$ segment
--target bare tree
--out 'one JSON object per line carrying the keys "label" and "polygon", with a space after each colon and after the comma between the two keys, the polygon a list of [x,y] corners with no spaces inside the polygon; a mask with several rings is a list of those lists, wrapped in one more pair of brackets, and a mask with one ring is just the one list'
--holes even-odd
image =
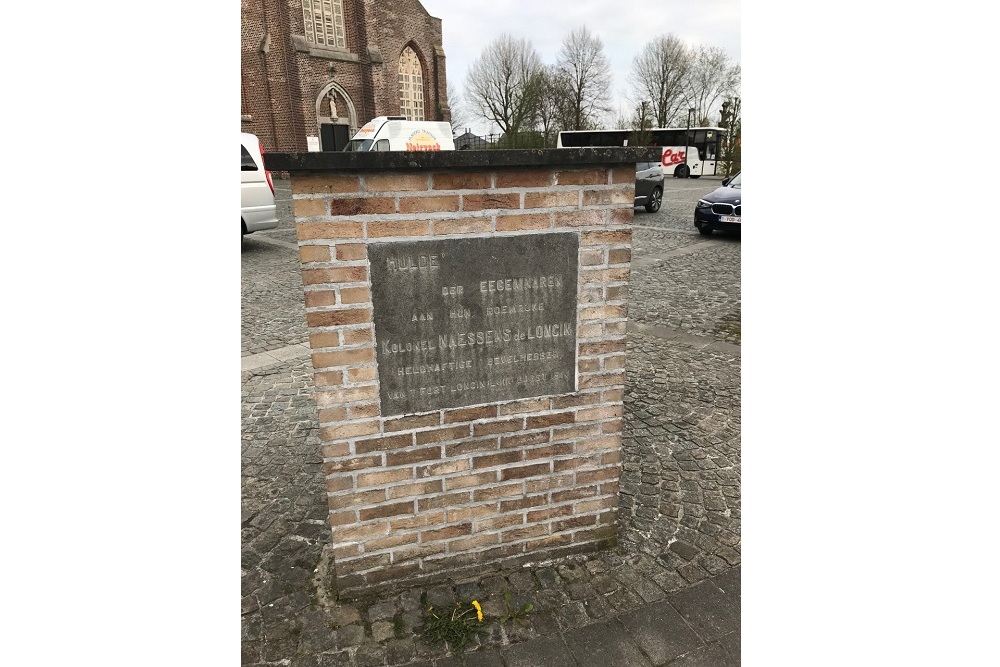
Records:
{"label": "bare tree", "polygon": [[537,123],[541,130],[546,146],[555,146],[556,136],[561,129],[566,129],[564,122],[565,92],[561,72],[553,65],[544,66],[541,75],[537,113]]}
{"label": "bare tree", "polygon": [[691,66],[691,56],[689,48],[677,37],[672,34],[665,34],[657,37],[647,43],[639,54],[633,59],[629,82],[635,100],[648,100],[652,107],[651,111],[658,127],[666,127],[679,116],[683,117],[685,112],[680,111],[686,108],[685,85]]}
{"label": "bare tree", "polygon": [[537,117],[542,67],[541,59],[529,41],[515,38],[505,33],[488,44],[468,71],[466,78],[466,99],[472,111],[487,121],[496,124],[502,132],[515,136],[521,131],[533,128]]}
{"label": "bare tree", "polygon": [[556,67],[562,75],[561,81],[565,86],[565,104],[569,113],[569,124],[562,129],[574,130],[591,129],[597,126],[604,115],[610,113],[610,93],[612,86],[612,76],[610,62],[605,53],[602,40],[589,32],[585,25],[572,31],[564,40],[557,60]]}
{"label": "bare tree", "polygon": [[472,118],[460,93],[453,82],[449,81],[447,84],[447,98],[451,113],[451,124],[453,135],[457,136],[465,132],[471,124]]}
{"label": "bare tree", "polygon": [[696,110],[695,114],[698,125],[711,125],[711,115],[718,112],[718,106],[723,99],[739,95],[741,70],[739,65],[732,64],[728,56],[722,48],[699,46],[692,55],[691,66],[684,86],[686,105]]}

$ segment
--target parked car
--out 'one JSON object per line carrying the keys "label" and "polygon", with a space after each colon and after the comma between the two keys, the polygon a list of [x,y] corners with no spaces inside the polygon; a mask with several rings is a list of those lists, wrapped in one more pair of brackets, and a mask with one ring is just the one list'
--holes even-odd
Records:
{"label": "parked car", "polygon": [[718,188],[698,201],[695,206],[694,217],[694,225],[702,235],[711,235],[714,230],[734,232],[739,236],[741,228],[741,171],[723,180],[722,187]]}
{"label": "parked car", "polygon": [[634,207],[644,207],[647,212],[653,213],[659,210],[661,206],[664,187],[664,170],[660,161],[638,162],[636,166],[636,178]]}
{"label": "parked car", "polygon": [[277,227],[278,221],[274,196],[274,189],[271,173],[264,168],[261,143],[256,135],[249,133],[241,133],[241,236],[253,232]]}

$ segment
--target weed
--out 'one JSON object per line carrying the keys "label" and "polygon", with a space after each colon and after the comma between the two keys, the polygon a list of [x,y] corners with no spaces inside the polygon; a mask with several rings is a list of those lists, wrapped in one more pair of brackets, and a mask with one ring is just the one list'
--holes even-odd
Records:
{"label": "weed", "polygon": [[514,608],[511,595],[509,591],[504,591],[504,599],[508,610],[506,614],[498,620],[503,622],[525,618],[533,609],[533,603],[526,603],[519,609]]}
{"label": "weed", "polygon": [[477,635],[486,633],[482,626],[483,616],[481,606],[477,600],[464,603],[460,601],[451,608],[436,609],[432,606],[426,604],[426,595],[421,595],[421,601],[427,610],[421,634],[426,643],[444,642],[454,655],[459,656],[463,665],[465,665],[465,648],[474,641]]}

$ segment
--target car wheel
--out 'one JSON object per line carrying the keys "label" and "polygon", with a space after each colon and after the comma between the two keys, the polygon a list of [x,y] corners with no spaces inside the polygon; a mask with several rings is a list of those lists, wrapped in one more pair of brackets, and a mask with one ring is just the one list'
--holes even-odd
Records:
{"label": "car wheel", "polygon": [[650,213],[655,213],[660,209],[662,201],[662,190],[660,187],[656,187],[651,194],[645,206],[645,210]]}
{"label": "car wheel", "polygon": [[682,164],[675,169],[674,176],[678,178],[688,178],[690,171],[687,165]]}
{"label": "car wheel", "polygon": [[697,223],[696,226],[700,234],[704,236],[712,236],[712,229],[708,226],[701,223]]}

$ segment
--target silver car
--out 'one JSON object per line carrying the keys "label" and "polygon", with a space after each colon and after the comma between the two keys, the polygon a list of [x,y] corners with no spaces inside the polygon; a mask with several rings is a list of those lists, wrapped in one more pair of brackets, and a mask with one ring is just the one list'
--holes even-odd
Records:
{"label": "silver car", "polygon": [[255,134],[241,133],[241,236],[253,232],[277,227],[278,222],[274,197],[274,188],[270,172],[264,169],[260,140]]}
{"label": "silver car", "polygon": [[636,178],[634,207],[644,207],[647,212],[654,213],[660,209],[664,187],[664,170],[660,161],[638,162],[636,166]]}

